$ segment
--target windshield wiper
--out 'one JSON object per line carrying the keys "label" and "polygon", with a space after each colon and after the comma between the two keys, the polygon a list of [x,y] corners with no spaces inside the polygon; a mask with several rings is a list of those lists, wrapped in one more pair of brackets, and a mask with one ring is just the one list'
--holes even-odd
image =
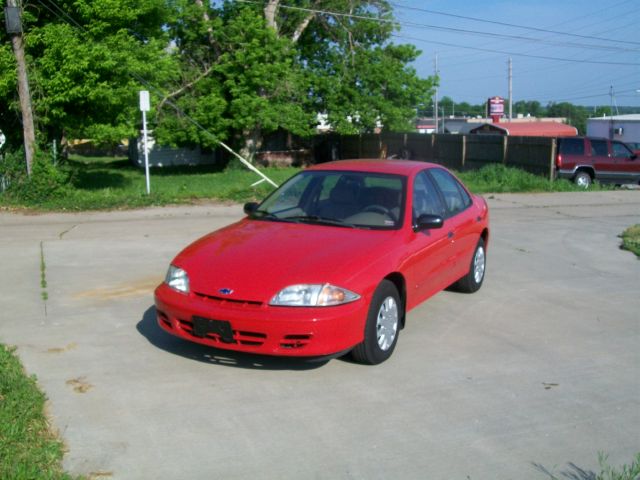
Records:
{"label": "windshield wiper", "polygon": [[328,225],[344,227],[349,228],[357,228],[357,226],[339,219],[323,217],[315,215],[300,215],[296,216],[286,217],[281,220],[303,223],[307,223]]}
{"label": "windshield wiper", "polygon": [[283,219],[270,212],[263,210],[257,209],[252,212],[251,217],[257,219],[264,219],[278,221],[284,221]]}

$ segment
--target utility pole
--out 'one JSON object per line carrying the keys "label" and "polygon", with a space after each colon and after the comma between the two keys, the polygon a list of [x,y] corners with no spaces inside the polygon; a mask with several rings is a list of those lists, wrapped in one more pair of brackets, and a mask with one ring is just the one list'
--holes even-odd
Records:
{"label": "utility pole", "polygon": [[13,49],[17,65],[17,75],[18,91],[22,115],[23,130],[26,161],[28,175],[31,175],[35,146],[35,132],[29,86],[22,33],[21,16],[20,7],[17,0],[7,0],[7,4],[5,8],[5,19],[7,32],[11,37]]}
{"label": "utility pole", "polygon": [[436,53],[435,57],[435,61],[434,65],[436,81],[435,93],[434,108],[435,131],[435,133],[438,133],[439,129],[438,106],[438,84],[439,80],[438,61],[438,54]]}
{"label": "utility pole", "polygon": [[510,56],[508,63],[508,86],[509,108],[509,121],[512,121],[513,90],[512,85],[512,59]]}

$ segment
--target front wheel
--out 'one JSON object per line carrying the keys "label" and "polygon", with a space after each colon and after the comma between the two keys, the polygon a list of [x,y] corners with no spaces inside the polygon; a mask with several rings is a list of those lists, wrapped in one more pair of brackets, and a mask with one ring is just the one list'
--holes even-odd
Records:
{"label": "front wheel", "polygon": [[469,272],[456,283],[455,286],[459,290],[465,293],[473,293],[480,289],[484,279],[486,267],[486,252],[484,239],[480,238],[478,242],[471,261]]}
{"label": "front wheel", "polygon": [[397,343],[400,321],[403,309],[397,288],[390,280],[383,280],[376,289],[370,305],[364,332],[364,341],[352,349],[352,356],[357,362],[374,365],[381,363],[390,357]]}

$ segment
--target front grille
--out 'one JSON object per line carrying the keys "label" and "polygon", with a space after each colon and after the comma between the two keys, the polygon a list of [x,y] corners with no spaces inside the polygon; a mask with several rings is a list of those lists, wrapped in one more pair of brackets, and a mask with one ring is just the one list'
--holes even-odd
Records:
{"label": "front grille", "polygon": [[[267,338],[266,333],[245,331],[233,330],[233,344],[236,344],[248,346],[262,346],[265,342]],[[199,338],[193,335],[193,325],[192,321],[179,319],[178,320],[181,330],[194,337],[195,338]],[[219,335],[215,333],[208,333],[205,338],[210,341],[213,341],[217,343],[224,343]]]}
{"label": "front grille", "polygon": [[223,306],[231,306],[245,308],[252,308],[260,307],[264,304],[258,301],[254,301],[237,299],[233,299],[224,297],[214,296],[206,294],[199,292],[193,292],[196,296],[209,302],[215,303],[216,305]]}
{"label": "front grille", "polygon": [[302,348],[308,345],[311,341],[313,335],[307,334],[291,334],[289,335],[285,335],[280,343],[280,347],[286,349],[297,349]]}

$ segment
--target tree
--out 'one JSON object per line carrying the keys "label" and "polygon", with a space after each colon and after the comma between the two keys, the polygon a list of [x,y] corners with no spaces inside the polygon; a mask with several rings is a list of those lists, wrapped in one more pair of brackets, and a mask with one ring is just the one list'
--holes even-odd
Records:
{"label": "tree", "polygon": [[521,114],[525,116],[529,115],[533,117],[540,117],[545,115],[544,110],[540,102],[536,101],[527,101],[522,100],[513,103],[514,113]]}
{"label": "tree", "polygon": [[[185,2],[170,27],[170,33],[176,44],[174,54],[180,66],[181,75],[173,83],[158,105],[156,134],[161,140],[175,144],[194,143],[213,147],[219,139],[236,138],[244,156],[250,157],[261,145],[263,133],[276,131],[281,128],[297,134],[310,134],[313,118],[308,108],[308,86],[290,42],[277,36],[259,12],[241,5],[225,4],[220,10],[194,3],[190,4]],[[188,118],[195,119],[197,126]]]}
{"label": "tree", "polygon": [[[175,55],[179,58],[182,73],[159,103],[156,133],[166,140],[175,143],[185,142],[214,143],[216,139],[235,138],[245,154],[250,156],[259,148],[264,134],[281,129],[300,135],[312,134],[318,113],[326,113],[334,130],[340,133],[354,133],[370,131],[379,126],[389,130],[409,129],[418,104],[429,98],[432,82],[418,78],[410,64],[420,53],[412,46],[390,44],[389,39],[394,26],[389,5],[387,1],[371,1],[305,0],[293,7],[278,0],[245,3],[226,2],[218,6],[205,5],[200,1],[182,0],[169,30],[176,45]],[[183,112],[195,119],[210,132],[207,139],[184,117]]]}
{"label": "tree", "polygon": [[[66,136],[73,138],[91,138],[99,142],[115,142],[134,135],[137,129],[137,92],[144,87],[140,80],[159,81],[171,70],[171,59],[165,52],[168,39],[162,27],[167,11],[163,0],[123,0],[116,2],[104,0],[61,0],[56,4],[66,15],[57,10],[41,8],[40,4],[28,4],[25,8],[23,20],[24,24],[27,56],[31,78],[33,102],[39,142],[43,143]],[[8,107],[7,114],[18,110],[14,88],[5,73],[0,76],[0,97]],[[0,50],[0,65],[11,65],[3,44]],[[0,119],[3,130],[11,123],[10,115],[3,115]],[[6,128],[7,136],[15,136],[16,129]]]}
{"label": "tree", "polygon": [[[378,127],[393,131],[405,131],[413,128],[412,123],[419,105],[429,103],[432,95],[433,79],[420,79],[410,65],[420,53],[413,45],[395,45],[389,41],[396,27],[389,2],[380,0],[354,0],[347,2],[336,0],[317,0],[313,2],[306,2],[314,11],[304,13],[293,11],[298,20],[294,22],[289,18],[295,15],[283,4],[278,12],[283,19],[280,23],[289,27],[285,30],[294,33],[292,38],[297,38],[297,48],[311,80],[313,100],[317,110],[327,114],[329,122],[338,133],[357,133],[371,131]],[[272,0],[269,5],[278,4],[277,0]]]}
{"label": "tree", "polygon": [[[134,135],[139,126],[138,90],[151,90],[155,136],[160,143],[214,147],[219,140],[233,140],[249,158],[260,146],[264,135],[281,129],[300,136],[313,134],[319,113],[326,113],[335,131],[342,133],[366,132],[378,128],[397,130],[409,129],[417,106],[430,100],[432,81],[418,78],[411,65],[419,53],[413,46],[392,44],[391,35],[396,27],[388,0],[302,0],[286,3],[280,0],[251,1],[157,0],[59,0],[54,4],[48,0],[27,4],[24,14],[27,61],[30,73],[38,140],[42,143],[63,137],[88,138],[107,143]],[[15,64],[5,37],[0,49],[0,128],[15,127],[18,108],[15,85]],[[7,136],[15,136],[16,128],[6,128]]]}
{"label": "tree", "polygon": [[550,103],[547,107],[547,115],[551,117],[563,117],[567,119],[567,123],[575,127],[578,131],[578,133],[582,135],[586,134],[586,126],[589,113],[585,108],[586,107],[576,106],[567,102],[563,102],[561,103]]}

